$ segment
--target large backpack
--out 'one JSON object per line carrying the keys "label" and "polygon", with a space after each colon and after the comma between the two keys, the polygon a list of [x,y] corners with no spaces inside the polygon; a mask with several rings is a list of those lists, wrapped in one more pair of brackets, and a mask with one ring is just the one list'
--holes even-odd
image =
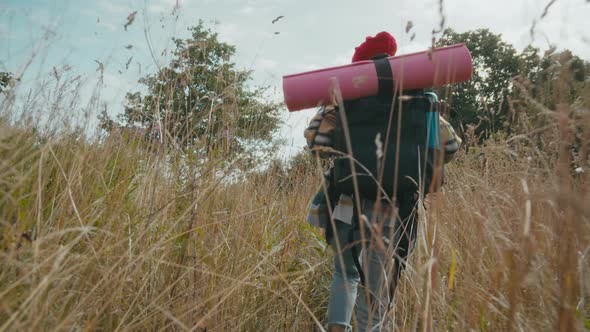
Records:
{"label": "large backpack", "polygon": [[336,193],[352,195],[356,193],[349,155],[355,163],[354,167],[359,195],[363,198],[373,200],[397,196],[402,193],[414,193],[420,189],[425,194],[442,184],[442,162],[440,162],[439,172],[435,172],[435,166],[440,156],[438,152],[440,147],[440,130],[438,120],[438,103],[435,93],[420,91],[407,92],[397,97],[387,96],[365,97],[350,101],[345,101],[339,112],[338,121],[334,135],[334,149],[340,152],[340,157],[335,160],[332,170],[333,185]]}

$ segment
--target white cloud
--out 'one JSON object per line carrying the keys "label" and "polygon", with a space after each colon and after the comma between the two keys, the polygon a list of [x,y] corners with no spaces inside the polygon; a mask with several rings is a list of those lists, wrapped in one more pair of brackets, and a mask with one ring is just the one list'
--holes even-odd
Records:
{"label": "white cloud", "polygon": [[254,13],[255,12],[255,8],[250,6],[246,6],[241,8],[240,8],[239,12],[242,14],[249,15]]}
{"label": "white cloud", "polygon": [[167,9],[164,5],[160,4],[151,4],[147,6],[149,12],[152,13],[164,13]]}
{"label": "white cloud", "polygon": [[256,70],[266,71],[275,70],[278,66],[279,65],[278,61],[266,58],[259,58],[256,62],[255,64]]}
{"label": "white cloud", "polygon": [[104,85],[103,96],[105,100],[113,100],[122,99],[126,93],[133,90],[137,87],[137,83],[131,82],[121,75],[117,73],[111,72],[105,72],[103,80]]}
{"label": "white cloud", "polygon": [[118,27],[114,24],[109,22],[102,21],[98,23],[99,26],[109,31],[113,32],[117,30],[117,28],[122,29],[122,27]]}
{"label": "white cloud", "polygon": [[[560,49],[569,48],[574,50],[580,56],[590,59],[590,47],[579,43],[581,36],[587,33],[580,31],[583,26],[587,25],[587,18],[590,13],[590,6],[576,0],[564,0],[555,2],[548,10],[545,17],[541,18],[548,1],[540,4],[538,0],[524,0],[517,3],[511,0],[477,1],[450,0],[445,2],[445,11],[449,25],[459,31],[465,31],[477,28],[488,28],[495,33],[501,33],[504,39],[513,44],[519,51],[531,42],[536,46],[546,50],[552,43]],[[531,30],[534,25],[534,33],[531,38]]]}
{"label": "white cloud", "polygon": [[347,51],[342,55],[335,57],[334,60],[331,65],[335,66],[339,66],[344,65],[351,63],[351,61],[353,53],[352,51]]}
{"label": "white cloud", "polygon": [[185,0],[156,0],[149,3],[147,7],[149,12],[154,13],[171,13],[184,7],[189,3]]}
{"label": "white cloud", "polygon": [[240,29],[238,25],[233,23],[220,23],[215,29],[219,36],[220,40],[232,44],[234,44],[243,37],[244,31]]}
{"label": "white cloud", "polygon": [[293,74],[301,72],[312,71],[312,70],[316,70],[326,67],[315,64],[303,63],[294,63],[292,64],[288,64],[287,67],[288,68],[290,73]]}
{"label": "white cloud", "polygon": [[101,7],[107,11],[111,13],[128,13],[132,11],[131,7],[125,4],[120,1],[106,0],[100,0],[98,2]]}
{"label": "white cloud", "polygon": [[[238,9],[238,13],[242,15],[250,16],[254,16],[254,15],[259,17],[264,16],[268,16],[271,11],[276,7],[276,3],[272,2],[252,1],[247,1],[245,6]],[[277,13],[276,16],[277,16],[285,13]],[[272,21],[275,17],[269,17]]]}

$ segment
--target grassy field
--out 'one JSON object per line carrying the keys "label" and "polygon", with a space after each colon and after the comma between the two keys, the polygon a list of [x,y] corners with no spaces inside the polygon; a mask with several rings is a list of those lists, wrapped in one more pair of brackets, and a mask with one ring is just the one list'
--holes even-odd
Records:
{"label": "grassy field", "polygon": [[[308,201],[320,182],[311,167],[286,174],[273,169],[226,182],[224,172],[240,166],[213,159],[202,163],[145,141],[130,132],[114,132],[104,140],[89,141],[74,133],[43,134],[24,122],[9,121],[6,114],[0,124],[0,330],[87,330],[300,331],[319,330],[323,324],[330,276],[331,251],[325,248],[322,236],[304,222]],[[535,147],[526,135],[493,139],[462,152],[448,168],[443,192],[427,197],[427,210],[421,214],[418,244],[397,293],[391,323],[399,330],[476,330],[565,331],[590,329],[590,190],[588,172],[575,171],[570,165],[568,106],[547,116],[550,127],[541,138],[551,142],[545,152]]]}

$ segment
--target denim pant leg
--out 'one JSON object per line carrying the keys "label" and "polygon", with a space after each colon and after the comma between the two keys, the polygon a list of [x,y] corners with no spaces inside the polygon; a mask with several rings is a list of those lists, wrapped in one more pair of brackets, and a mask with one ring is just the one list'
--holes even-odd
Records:
{"label": "denim pant leg", "polygon": [[[375,240],[371,239],[367,244],[365,250],[361,253],[363,270],[365,274],[365,285],[359,289],[359,295],[357,299],[356,315],[359,332],[372,331],[390,331],[389,327],[384,322],[389,309],[390,297],[390,289],[392,278],[394,278],[393,263],[393,242],[388,245],[385,243],[385,248],[377,246]],[[388,238],[392,238],[391,228],[385,226],[382,233]]]}
{"label": "denim pant leg", "polygon": [[345,326],[350,329],[350,323],[357,293],[357,286],[360,281],[360,276],[355,266],[350,248],[349,236],[352,226],[336,220],[336,229],[330,243],[334,253],[334,269],[330,289],[330,293],[328,305],[327,321],[329,325],[338,325]]}

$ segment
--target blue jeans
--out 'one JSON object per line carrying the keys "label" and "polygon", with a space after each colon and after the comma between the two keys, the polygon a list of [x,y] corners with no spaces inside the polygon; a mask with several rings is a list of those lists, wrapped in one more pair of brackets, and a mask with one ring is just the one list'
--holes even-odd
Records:
{"label": "blue jeans", "polygon": [[[375,229],[365,224],[364,229],[364,238],[358,228],[353,230],[353,226],[339,221],[335,221],[335,230],[330,240],[330,244],[334,252],[334,268],[330,290],[327,319],[329,325],[340,325],[351,329],[350,323],[356,300],[356,310],[357,330],[362,332],[367,331],[390,331],[391,322],[385,322],[399,274],[404,269],[407,256],[413,249],[417,231],[416,218],[413,200],[407,204],[403,204],[400,210],[401,218],[397,218],[394,227],[385,226],[378,236]],[[357,254],[365,279],[357,297],[357,287],[362,279],[354,263],[353,252]]]}
{"label": "blue jeans", "polygon": [[[351,328],[350,323],[354,306],[356,299],[356,315],[358,331],[366,331],[369,326],[371,331],[386,331],[390,330],[383,324],[389,308],[390,289],[392,279],[396,274],[393,262],[393,243],[385,244],[385,246],[379,246],[373,237],[369,235],[370,230],[366,227],[364,247],[361,243],[361,235],[358,229],[353,232],[353,245],[349,240],[350,233],[352,226],[342,222],[336,221],[336,231],[331,239],[330,244],[334,251],[334,270],[330,290],[330,296],[328,306],[328,324],[345,326]],[[353,259],[352,248],[354,244],[365,276],[365,285],[359,289],[359,293],[357,298],[357,287],[360,282],[360,276]],[[391,238],[391,227],[383,227],[383,234],[387,239]]]}

